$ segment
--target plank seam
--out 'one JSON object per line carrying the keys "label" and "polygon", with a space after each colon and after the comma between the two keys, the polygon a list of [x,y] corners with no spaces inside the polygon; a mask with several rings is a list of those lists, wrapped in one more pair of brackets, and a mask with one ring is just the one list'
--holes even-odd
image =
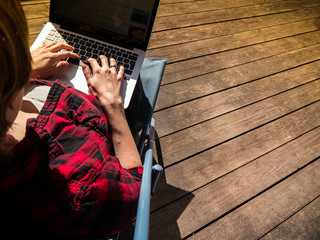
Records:
{"label": "plank seam", "polygon": [[[173,16],[177,16],[181,15],[190,14],[198,13],[209,12],[221,10],[225,10],[237,8],[248,7],[260,5],[272,4],[274,3],[289,2],[293,0],[288,0],[282,1],[284,0],[280,0],[278,1],[268,2],[260,4],[256,4],[244,5],[238,6],[227,8],[220,8],[209,10],[193,12],[183,13],[179,14],[163,15],[156,18],[161,18]],[[199,2],[197,1],[189,1],[185,2],[181,2],[167,3],[160,4],[162,5],[166,5],[180,3],[184,3]],[[201,1],[204,2],[206,1]],[[302,9],[301,7],[300,9]]]}

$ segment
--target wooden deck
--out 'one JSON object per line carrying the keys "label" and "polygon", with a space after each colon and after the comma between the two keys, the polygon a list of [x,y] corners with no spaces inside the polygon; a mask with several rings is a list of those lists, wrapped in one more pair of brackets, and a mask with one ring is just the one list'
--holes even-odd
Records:
{"label": "wooden deck", "polygon": [[[147,56],[169,58],[154,115],[158,138],[155,150],[155,159],[164,165],[165,171],[160,180],[152,201],[150,240],[204,239],[320,239],[320,56],[320,0],[161,0]],[[31,42],[35,38],[44,21],[48,20],[49,1],[23,1],[29,23]],[[132,228],[122,234],[121,239],[129,239]]]}

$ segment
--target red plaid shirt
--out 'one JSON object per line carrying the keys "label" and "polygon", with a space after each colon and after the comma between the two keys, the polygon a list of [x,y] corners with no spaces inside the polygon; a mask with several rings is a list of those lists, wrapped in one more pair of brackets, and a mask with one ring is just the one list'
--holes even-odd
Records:
{"label": "red plaid shirt", "polygon": [[124,228],[135,216],[141,181],[142,168],[128,169],[122,168],[117,158],[112,155],[112,139],[108,127],[107,120],[97,99],[93,97],[66,86],[56,81],[52,85],[47,99],[40,113],[36,119],[30,119],[27,124],[27,130],[25,138],[12,149],[14,156],[10,166],[0,168],[1,209],[2,215],[1,219],[5,221],[5,228],[9,230],[12,225],[16,232],[22,231],[23,234],[39,234],[43,236],[88,236],[96,236],[106,234],[113,234]]}

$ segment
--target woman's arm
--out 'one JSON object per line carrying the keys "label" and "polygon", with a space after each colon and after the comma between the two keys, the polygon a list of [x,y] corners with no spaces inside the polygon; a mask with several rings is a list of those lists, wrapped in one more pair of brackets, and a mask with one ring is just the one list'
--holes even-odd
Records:
{"label": "woman's arm", "polygon": [[117,72],[117,67],[111,67],[117,65],[116,61],[111,57],[109,66],[107,57],[103,56],[100,56],[101,62],[101,67],[95,59],[89,59],[88,61],[92,68],[92,73],[89,66],[83,65],[83,71],[86,78],[90,93],[98,98],[106,114],[108,115],[110,128],[111,129],[113,142],[115,153],[120,162],[123,167],[128,169],[142,166],[142,164],[133,138],[128,125],[125,115],[122,99],[120,95],[121,82],[124,74],[124,67],[120,65],[119,72]]}

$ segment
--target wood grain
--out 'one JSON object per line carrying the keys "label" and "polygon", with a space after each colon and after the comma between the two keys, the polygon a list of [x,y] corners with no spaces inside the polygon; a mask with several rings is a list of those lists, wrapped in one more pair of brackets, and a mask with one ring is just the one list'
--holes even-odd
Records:
{"label": "wood grain", "polygon": [[282,24],[286,24],[290,22],[296,22],[317,17],[319,17],[319,7],[312,8],[304,9],[291,12],[275,14],[231,21],[217,23],[207,24],[199,26],[195,26],[164,31],[165,32],[157,32],[153,33],[150,40],[149,49],[157,48],[171,45],[175,45],[187,42],[196,41],[237,33],[250,30],[259,29],[265,27],[278,25]]}
{"label": "wood grain", "polygon": [[[282,117],[291,112],[303,107],[316,101],[319,99],[320,91],[320,80],[302,86],[264,100],[239,109],[223,115],[201,123],[161,138],[159,139],[162,148],[167,150],[162,155],[165,165],[169,165],[191,156],[195,154],[199,153],[199,149],[204,150],[240,135],[276,119]],[[317,110],[312,113],[318,116]],[[185,112],[186,117],[191,113]],[[202,105],[197,108],[201,109]],[[193,116],[198,113],[196,111]],[[185,119],[186,123],[189,119]],[[166,124],[169,125],[171,121]]]}
{"label": "wood grain", "polygon": [[275,227],[272,231],[267,234],[261,239],[265,240],[270,239],[268,240],[277,239],[295,239],[299,240],[308,239],[315,239],[319,238],[320,234],[319,225],[320,227],[320,196],[313,201],[304,207],[288,219],[284,221],[278,226]]}

